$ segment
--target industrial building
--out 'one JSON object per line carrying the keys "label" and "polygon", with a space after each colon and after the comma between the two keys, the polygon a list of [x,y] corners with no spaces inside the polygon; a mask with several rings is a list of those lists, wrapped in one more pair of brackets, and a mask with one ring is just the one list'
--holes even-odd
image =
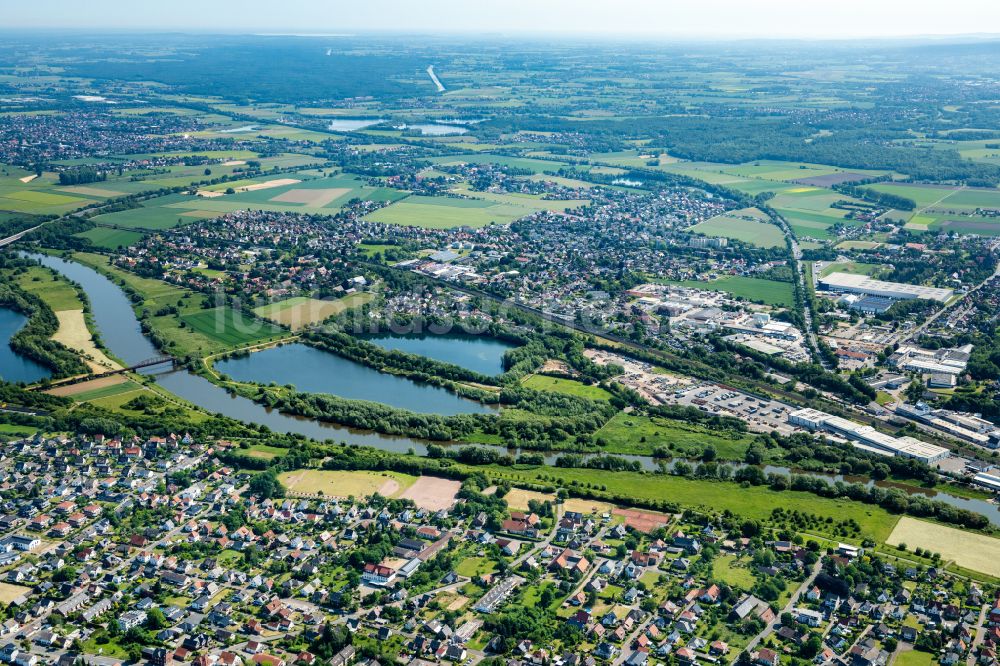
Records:
{"label": "industrial building", "polygon": [[1000,477],[991,474],[983,473],[979,473],[974,475],[972,480],[975,484],[993,491],[996,492],[1000,492]]}
{"label": "industrial building", "polygon": [[788,417],[788,423],[814,431],[827,432],[845,439],[853,444],[856,448],[881,455],[914,458],[930,465],[950,456],[948,449],[924,442],[911,437],[898,438],[879,432],[870,426],[862,425],[844,418],[813,409],[806,408],[790,413]]}
{"label": "industrial building", "polygon": [[834,292],[862,294],[867,296],[898,300],[923,299],[945,302],[953,296],[953,289],[922,286],[876,280],[864,275],[860,275],[838,272],[834,272],[826,276],[818,278],[818,284],[821,289]]}
{"label": "industrial building", "polygon": [[974,415],[964,414],[942,409],[933,409],[925,403],[919,401],[916,405],[900,404],[895,407],[895,414],[921,422],[948,434],[987,448],[997,448],[995,433],[999,435],[997,426],[986,420]]}
{"label": "industrial building", "polygon": [[971,344],[956,348],[945,348],[934,350],[929,350],[914,346],[908,345],[901,346],[888,360],[890,364],[902,370],[924,374],[943,374],[957,376],[965,372],[973,348]]}

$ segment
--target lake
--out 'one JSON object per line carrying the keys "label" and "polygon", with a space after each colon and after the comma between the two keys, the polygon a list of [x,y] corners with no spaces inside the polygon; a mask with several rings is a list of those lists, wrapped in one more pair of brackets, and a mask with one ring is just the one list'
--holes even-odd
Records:
{"label": "lake", "polygon": [[300,391],[311,393],[325,393],[347,399],[371,401],[414,412],[447,415],[495,412],[495,408],[470,400],[461,398],[447,390],[378,371],[340,356],[300,343],[293,343],[256,352],[246,356],[221,361],[214,364],[217,370],[239,381],[266,384],[274,382],[280,385],[292,384]]}
{"label": "lake", "polygon": [[29,358],[19,355],[9,345],[10,338],[18,332],[27,322],[28,318],[20,313],[8,308],[0,308],[0,379],[9,382],[33,383],[51,376],[51,370]]}
{"label": "lake", "polygon": [[460,127],[452,125],[424,123],[425,124],[404,125],[398,128],[404,130],[418,130],[422,135],[431,136],[437,136],[460,135],[468,133],[468,129],[464,127]]}
{"label": "lake", "polygon": [[356,131],[385,122],[385,119],[334,119],[329,122],[328,129],[334,131]]}
{"label": "lake", "polygon": [[497,375],[503,373],[503,357],[505,352],[516,346],[498,339],[484,336],[445,334],[438,335],[432,334],[406,335],[381,334],[372,336],[365,336],[363,339],[387,350],[394,350],[427,357],[435,360],[453,364],[484,375]]}
{"label": "lake", "polygon": [[[203,378],[184,370],[154,373],[157,383],[172,393],[210,412],[218,413],[244,422],[264,425],[277,432],[300,434],[319,441],[330,440],[402,453],[412,449],[419,455],[426,454],[428,442],[411,438],[390,436],[349,428],[336,424],[287,415],[265,407],[245,397],[233,395]],[[130,364],[158,355],[157,350],[143,334],[128,299],[118,286],[97,271],[78,263],[46,255],[30,254],[36,260],[80,284],[89,297],[96,326],[106,346],[119,358]],[[1000,507],[985,500],[961,498],[945,492],[928,490],[924,494],[954,506],[983,514],[995,525],[1000,526]],[[660,462],[648,456],[620,456],[627,459],[638,461],[645,470],[660,469]],[[0,328],[5,320],[15,328],[0,331],[8,339],[23,323],[18,324],[16,318],[5,319],[0,308]],[[787,467],[769,466],[764,467],[765,472],[788,474],[793,472]],[[833,482],[846,479],[842,476],[807,473]],[[0,345],[0,359],[4,358],[4,351],[23,362],[5,345]],[[561,453],[546,453],[546,464],[552,464]],[[458,401],[456,396],[437,388],[417,385],[424,389],[435,389]],[[8,362],[0,360],[0,371],[8,372]],[[869,479],[863,481],[867,487],[876,483]],[[472,402],[481,409],[489,408]],[[371,373],[375,371],[360,365]],[[730,464],[733,469],[741,465]]]}
{"label": "lake", "polygon": [[[244,397],[231,394],[201,377],[185,370],[159,371],[148,369],[144,372],[153,375],[158,384],[175,395],[210,412],[218,413],[243,422],[264,425],[276,432],[299,434],[319,441],[330,440],[403,453],[411,449],[420,454],[426,453],[426,442],[350,428],[336,424],[283,414]],[[25,254],[81,285],[89,297],[96,327],[106,347],[121,360],[131,365],[160,354],[143,334],[130,302],[122,290],[113,282],[95,270],[76,262],[41,254]]]}

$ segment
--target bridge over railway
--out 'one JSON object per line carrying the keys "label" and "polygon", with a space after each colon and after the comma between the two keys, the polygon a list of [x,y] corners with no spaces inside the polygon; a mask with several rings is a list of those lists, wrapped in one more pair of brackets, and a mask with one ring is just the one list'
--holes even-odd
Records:
{"label": "bridge over railway", "polygon": [[49,383],[43,386],[39,385],[31,387],[31,390],[48,390],[59,387],[72,385],[106,377],[133,372],[146,368],[170,364],[171,368],[177,367],[178,361],[175,357],[167,355],[153,357],[127,367],[115,370],[94,374],[80,375]]}

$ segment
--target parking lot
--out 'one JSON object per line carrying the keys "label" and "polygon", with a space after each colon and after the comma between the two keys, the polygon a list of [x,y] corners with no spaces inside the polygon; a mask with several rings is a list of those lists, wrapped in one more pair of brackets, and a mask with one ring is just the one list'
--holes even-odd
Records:
{"label": "parking lot", "polygon": [[787,415],[792,409],[787,405],[778,401],[762,399],[718,384],[703,383],[693,387],[676,391],[669,396],[668,403],[695,407],[710,413],[738,418],[746,422],[750,430],[756,432],[776,432],[786,435],[795,431],[795,427],[787,423]]}

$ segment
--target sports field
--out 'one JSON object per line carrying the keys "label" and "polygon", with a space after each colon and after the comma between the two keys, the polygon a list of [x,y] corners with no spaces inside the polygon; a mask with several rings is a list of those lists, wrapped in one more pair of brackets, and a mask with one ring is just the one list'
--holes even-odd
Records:
{"label": "sports field", "polygon": [[944,561],[953,561],[959,566],[1000,578],[1000,539],[984,535],[903,516],[899,520],[886,542],[891,545],[905,544],[910,551],[918,547],[940,554]]}
{"label": "sports field", "polygon": [[374,298],[374,294],[367,292],[359,292],[348,295],[336,300],[324,300],[305,297],[294,297],[259,307],[254,309],[255,314],[268,320],[288,326],[293,330],[297,330],[305,326],[320,323],[330,317],[352,308],[358,307],[369,302]]}

